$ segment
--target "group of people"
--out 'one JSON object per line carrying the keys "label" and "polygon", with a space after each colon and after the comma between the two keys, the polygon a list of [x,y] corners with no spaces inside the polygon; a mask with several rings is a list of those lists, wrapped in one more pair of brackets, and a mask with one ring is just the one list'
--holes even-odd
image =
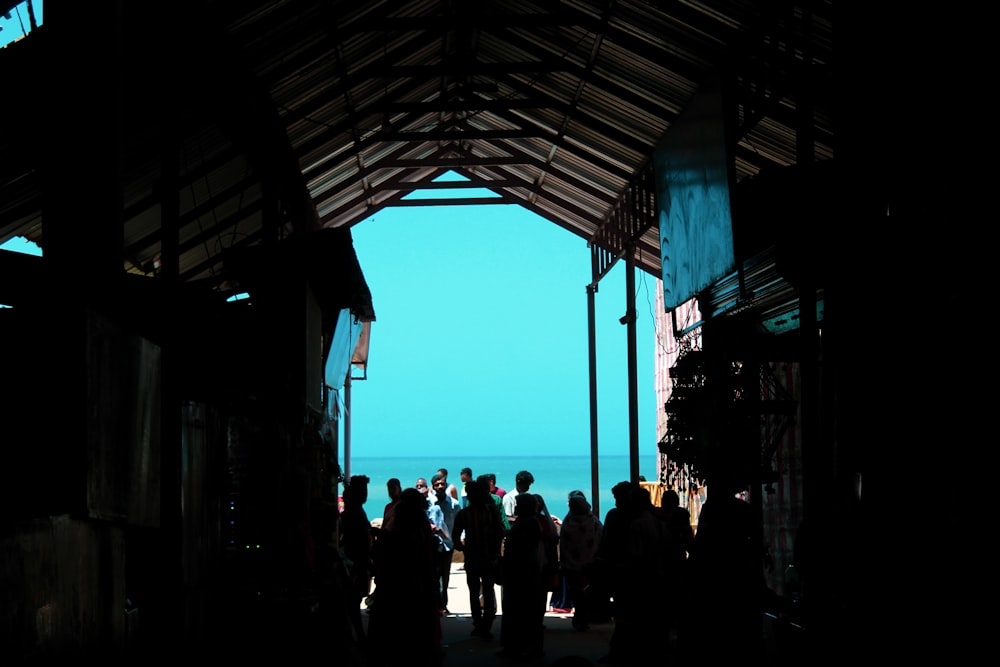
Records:
{"label": "group of people", "polygon": [[[397,477],[387,481],[389,496],[380,528],[372,528],[362,507],[367,498],[367,478],[355,476],[346,481],[340,528],[341,550],[350,575],[349,611],[355,635],[376,665],[425,655],[428,666],[442,665],[441,616],[448,614],[448,589],[454,551],[462,551],[473,636],[493,640],[498,608],[495,587],[500,584],[503,613],[500,619],[498,656],[527,660],[544,655],[544,620],[550,596],[564,586],[562,605],[572,606],[572,627],[585,632],[593,622],[615,622],[605,663],[634,664],[659,658],[679,645],[699,654],[701,639],[680,613],[692,600],[692,576],[706,581],[743,573],[719,573],[717,568],[733,569],[720,550],[732,552],[749,546],[738,539],[720,538],[716,521],[706,502],[701,522],[708,520],[708,534],[696,540],[686,509],[680,507],[676,493],[665,491],[659,507],[653,506],[647,488],[624,480],[611,488],[616,504],[601,521],[581,490],[569,491],[564,518],[552,514],[541,496],[530,491],[534,478],[528,470],[517,472],[513,491],[497,488],[495,475],[473,476],[470,468],[461,469],[461,488],[448,482],[448,471],[443,468],[405,488]],[[367,633],[362,624],[361,605],[367,598],[369,615]],[[718,515],[734,513],[727,502]],[[745,585],[728,578],[725,586]]]}
{"label": "group of people", "polygon": [[688,510],[680,507],[678,493],[669,489],[662,494],[659,507],[652,504],[649,491],[640,484],[621,481],[611,489],[616,505],[606,513],[592,584],[592,604],[603,605],[611,598],[610,610],[614,623],[608,654],[597,662],[615,664],[637,664],[666,659],[679,662],[702,661],[712,665],[732,661],[758,662],[764,658],[761,636],[761,601],[766,589],[750,504],[736,494],[741,484],[721,473],[713,483],[712,497],[704,503],[699,514],[697,533],[693,530]]}

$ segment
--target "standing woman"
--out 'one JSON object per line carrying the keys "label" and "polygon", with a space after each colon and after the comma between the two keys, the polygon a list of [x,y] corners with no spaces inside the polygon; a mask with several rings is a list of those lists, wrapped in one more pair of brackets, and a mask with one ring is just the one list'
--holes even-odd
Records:
{"label": "standing woman", "polygon": [[537,493],[532,495],[536,498],[537,519],[541,527],[542,535],[543,561],[543,577],[547,591],[552,593],[548,606],[565,610],[572,607],[572,603],[568,598],[567,591],[559,571],[559,559],[558,550],[561,519],[550,513],[543,497]]}
{"label": "standing woman", "polygon": [[425,496],[415,488],[403,489],[395,514],[395,524],[392,530],[384,532],[378,543],[374,558],[379,574],[378,600],[369,617],[368,665],[406,665],[410,667],[439,667],[444,659],[436,566],[438,541],[432,534],[426,513],[427,503]]}
{"label": "standing woman", "polygon": [[501,642],[504,648],[496,655],[521,659],[533,659],[543,656],[544,630],[543,622],[546,609],[547,590],[544,577],[544,545],[541,521],[537,519],[538,505],[536,497],[529,493],[519,493],[516,500],[515,511],[516,520],[509,531],[502,559],[503,583],[502,591]]}
{"label": "standing woman", "polygon": [[587,630],[592,616],[587,594],[591,573],[600,546],[603,529],[602,523],[592,510],[590,505],[582,491],[574,490],[569,493],[568,500],[569,510],[562,523],[559,542],[560,568],[567,585],[569,598],[574,602],[573,628],[582,631]]}

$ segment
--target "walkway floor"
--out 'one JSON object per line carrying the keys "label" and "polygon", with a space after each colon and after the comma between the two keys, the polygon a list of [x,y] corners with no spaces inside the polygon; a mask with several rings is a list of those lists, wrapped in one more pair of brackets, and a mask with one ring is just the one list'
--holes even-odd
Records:
{"label": "walkway floor", "polygon": [[[574,630],[571,625],[572,614],[547,613],[545,621],[544,658],[531,661],[514,661],[494,655],[501,649],[499,643],[499,616],[493,628],[494,639],[490,640],[469,636],[472,629],[468,591],[462,563],[453,563],[449,585],[449,614],[442,618],[442,632],[446,655],[444,663],[446,667],[483,667],[521,665],[528,667],[547,667],[564,656],[578,656],[586,658],[596,665],[598,659],[607,653],[610,637],[614,627],[613,623],[603,624],[592,624],[589,630],[583,632]],[[498,616],[502,614],[501,591],[497,586]]]}

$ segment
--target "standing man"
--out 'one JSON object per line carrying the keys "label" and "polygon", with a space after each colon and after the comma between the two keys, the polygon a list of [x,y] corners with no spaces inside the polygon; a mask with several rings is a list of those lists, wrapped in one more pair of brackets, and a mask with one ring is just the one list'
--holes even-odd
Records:
{"label": "standing man", "polygon": [[448,590],[450,579],[450,572],[454,554],[454,541],[453,534],[456,517],[461,508],[458,500],[450,495],[447,490],[448,486],[447,477],[437,473],[431,477],[432,492],[429,497],[429,503],[440,508],[442,520],[441,530],[438,534],[442,541],[443,549],[439,553],[439,587],[443,613],[448,613]]}
{"label": "standing man", "polygon": [[382,530],[391,530],[394,526],[394,517],[395,509],[399,502],[402,491],[401,483],[398,478],[391,478],[386,482],[387,492],[391,501],[385,505],[383,512],[383,519],[381,527]]}
{"label": "standing man", "polygon": [[344,511],[340,514],[339,521],[340,550],[349,574],[348,613],[357,643],[365,643],[365,633],[361,613],[361,604],[370,591],[372,572],[371,552],[372,548],[371,525],[363,506],[367,502],[369,477],[362,475],[354,475],[345,482],[343,494],[344,500]]}
{"label": "standing man", "polygon": [[450,538],[446,541],[447,528],[443,511],[436,501],[436,494],[430,493],[430,489],[425,478],[418,478],[414,486],[424,495],[426,503],[425,510],[433,537],[438,546],[436,552],[438,556],[435,561],[435,575],[437,582],[439,611],[443,614],[447,613],[447,607],[441,589],[441,581],[443,574],[441,570],[442,553],[452,548],[449,544]]}
{"label": "standing man", "polygon": [[448,471],[446,468],[442,467],[435,471],[445,479],[447,493],[453,498],[457,500],[459,499],[459,493],[458,489],[455,485],[448,482]]}
{"label": "standing man", "polygon": [[423,496],[425,500],[425,512],[429,522],[431,531],[437,540],[441,540],[442,527],[444,524],[444,517],[441,509],[434,500],[434,494],[430,494],[430,488],[426,479],[421,477],[416,480],[415,487]]}
{"label": "standing man", "polygon": [[533,475],[528,470],[521,470],[516,474],[515,481],[515,489],[504,496],[502,500],[504,512],[507,517],[508,521],[512,526],[516,520],[515,508],[516,506],[516,498],[518,494],[529,492],[530,488],[534,481]]}
{"label": "standing man", "polygon": [[502,512],[491,499],[486,481],[482,478],[465,483],[469,504],[461,509],[456,517],[454,528],[456,535],[455,548],[464,552],[465,570],[473,629],[470,635],[489,639],[494,638],[491,629],[497,614],[496,575],[499,571],[502,546],[506,532],[502,520]]}
{"label": "standing man", "polygon": [[461,486],[459,499],[461,507],[464,508],[468,506],[469,502],[467,492],[467,484],[473,480],[472,470],[468,466],[461,469],[460,474]]}
{"label": "standing man", "polygon": [[[489,491],[489,498],[495,505],[504,525],[505,534],[510,531],[511,526],[504,511],[502,503],[502,498],[496,494]],[[485,485],[488,491],[495,486],[495,474],[483,474],[476,478]]]}
{"label": "standing man", "polygon": [[493,473],[488,473],[487,477],[489,481],[490,489],[490,493],[497,496],[501,498],[507,493],[506,490],[501,487],[498,487],[496,481],[496,475]]}

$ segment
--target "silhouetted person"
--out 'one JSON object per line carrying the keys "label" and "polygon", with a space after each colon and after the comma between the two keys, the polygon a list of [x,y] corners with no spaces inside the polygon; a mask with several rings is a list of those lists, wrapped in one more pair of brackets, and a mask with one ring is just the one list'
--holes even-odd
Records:
{"label": "silhouetted person", "polygon": [[383,518],[381,528],[383,530],[390,530],[393,528],[395,508],[398,504],[402,492],[401,481],[397,478],[390,478],[386,483],[387,493],[391,501],[385,505],[383,512]]}
{"label": "silhouetted person", "polygon": [[671,636],[671,646],[676,644],[680,619],[685,612],[685,605],[680,602],[686,598],[688,582],[687,562],[689,551],[693,549],[694,539],[694,532],[690,522],[690,514],[688,509],[679,506],[679,497],[676,491],[668,488],[661,497],[660,517],[667,530],[667,548],[665,552],[664,575],[665,594],[668,600],[666,607],[666,626]]}
{"label": "silhouetted person", "polygon": [[473,626],[472,635],[489,639],[493,637],[491,629],[497,613],[496,581],[495,577],[500,565],[501,551],[506,531],[502,522],[501,511],[490,498],[488,483],[483,479],[466,481],[465,496],[469,504],[458,512],[454,523],[455,548],[464,553],[465,575],[469,593],[470,609]]}
{"label": "silhouetted person", "polygon": [[[384,506],[381,525],[377,528],[371,527],[372,543],[372,548],[374,550],[385,531],[393,530],[394,524],[394,517],[395,509],[399,502],[402,490],[401,481],[397,478],[389,478],[386,483],[387,493],[391,501]],[[372,576],[376,591],[379,583],[379,575],[373,563],[372,568]],[[365,600],[365,604],[370,608],[374,605],[375,599],[375,590]]]}
{"label": "silhouetted person", "polygon": [[628,506],[631,492],[631,484],[627,481],[622,481],[615,484],[611,489],[616,505],[607,511],[603,524],[602,538],[593,570],[590,593],[590,599],[592,606],[592,615],[591,622],[607,622],[614,616],[614,603],[616,579],[624,563],[627,545]]}
{"label": "silhouetted person", "polygon": [[479,475],[476,479],[485,483],[490,491],[490,501],[494,503],[501,515],[505,530],[505,534],[509,531],[511,527],[503,508],[501,496],[494,493],[496,479],[495,474],[489,473],[487,474]]}
{"label": "silhouetted person", "polygon": [[673,546],[674,550],[672,554],[678,561],[686,561],[689,551],[693,548],[694,538],[694,532],[690,520],[690,513],[688,509],[680,506],[679,496],[675,490],[669,489],[664,491],[661,497],[660,515],[670,531],[674,542]]}
{"label": "silhouetted person", "polygon": [[344,646],[350,646],[353,636],[353,623],[349,611],[349,578],[339,540],[339,528],[340,514],[334,480],[340,476],[339,466],[334,460],[330,465],[330,477],[325,480],[321,498],[316,500],[313,505],[312,517],[315,523],[318,582],[318,620],[330,630],[328,636],[331,642]]}
{"label": "silhouetted person", "polygon": [[546,609],[547,592],[543,574],[544,563],[542,525],[537,518],[537,499],[531,493],[519,493],[515,508],[517,519],[508,534],[503,557],[503,614],[501,618],[501,641],[503,648],[497,655],[522,659],[533,659],[543,655],[544,629],[543,621]]}
{"label": "silhouetted person", "polygon": [[437,667],[442,664],[441,628],[436,575],[437,540],[433,537],[426,513],[426,496],[414,488],[403,489],[395,514],[394,530],[384,532],[373,555],[380,575],[378,601],[369,618],[368,665],[415,665],[427,667]]}
{"label": "silhouetted person", "polygon": [[630,505],[632,516],[629,526],[628,552],[626,573],[627,581],[625,588],[631,601],[626,603],[628,627],[633,631],[628,647],[628,653],[633,663],[642,664],[662,658],[664,649],[663,630],[666,626],[667,608],[680,602],[678,598],[671,595],[666,585],[666,567],[670,542],[669,531],[652,504],[649,489],[637,484],[632,487]]}
{"label": "silhouetted person", "polygon": [[361,603],[370,591],[372,573],[371,552],[372,546],[371,525],[363,506],[368,498],[368,489],[369,477],[362,475],[354,475],[346,482],[343,493],[344,509],[339,518],[340,548],[347,566],[349,576],[348,595],[348,613],[357,641],[364,642],[365,634],[361,614]]}
{"label": "silhouetted person", "polygon": [[651,503],[648,490],[637,484],[630,484],[627,492],[629,496],[622,514],[627,517],[627,525],[616,527],[619,540],[624,539],[624,547],[617,555],[621,559],[616,570],[614,589],[614,628],[609,643],[609,653],[598,661],[603,663],[641,664],[662,657],[661,621],[665,613],[662,607],[670,602],[664,599],[663,567],[667,530]]}
{"label": "silhouetted person", "polygon": [[503,508],[509,524],[513,525],[516,521],[515,509],[516,505],[516,498],[518,494],[529,492],[534,480],[532,473],[526,470],[520,470],[515,477],[515,488],[511,491],[501,495],[503,499]]}
{"label": "silhouetted person", "polygon": [[[548,509],[545,501],[541,494],[532,494],[536,500],[536,515],[542,531],[543,577],[547,591],[553,592],[551,598],[563,605],[572,604],[557,595],[559,584],[558,561],[559,525],[562,520],[551,514]],[[548,606],[556,606],[550,602]]]}
{"label": "silhouetted person", "polygon": [[690,621],[683,624],[678,644],[683,656],[694,656],[708,664],[720,664],[725,660],[757,663],[762,658],[761,607],[764,584],[761,554],[757,551],[756,526],[750,505],[735,494],[743,489],[735,478],[722,473],[709,481],[708,497],[701,510],[693,548],[689,560],[692,588],[687,600]]}
{"label": "silhouetted person", "polygon": [[574,612],[572,623],[574,629],[582,631],[588,629],[591,618],[591,611],[588,592],[591,575],[600,545],[604,525],[592,511],[590,504],[582,491],[574,490],[568,494],[568,512],[562,522],[559,541],[560,570],[566,584],[568,598],[572,601]]}
{"label": "silhouetted person", "polygon": [[472,469],[468,467],[463,467],[460,471],[460,477],[461,483],[459,486],[459,493],[460,491],[459,499],[461,508],[467,507],[468,503],[466,485],[470,482],[474,480]]}

